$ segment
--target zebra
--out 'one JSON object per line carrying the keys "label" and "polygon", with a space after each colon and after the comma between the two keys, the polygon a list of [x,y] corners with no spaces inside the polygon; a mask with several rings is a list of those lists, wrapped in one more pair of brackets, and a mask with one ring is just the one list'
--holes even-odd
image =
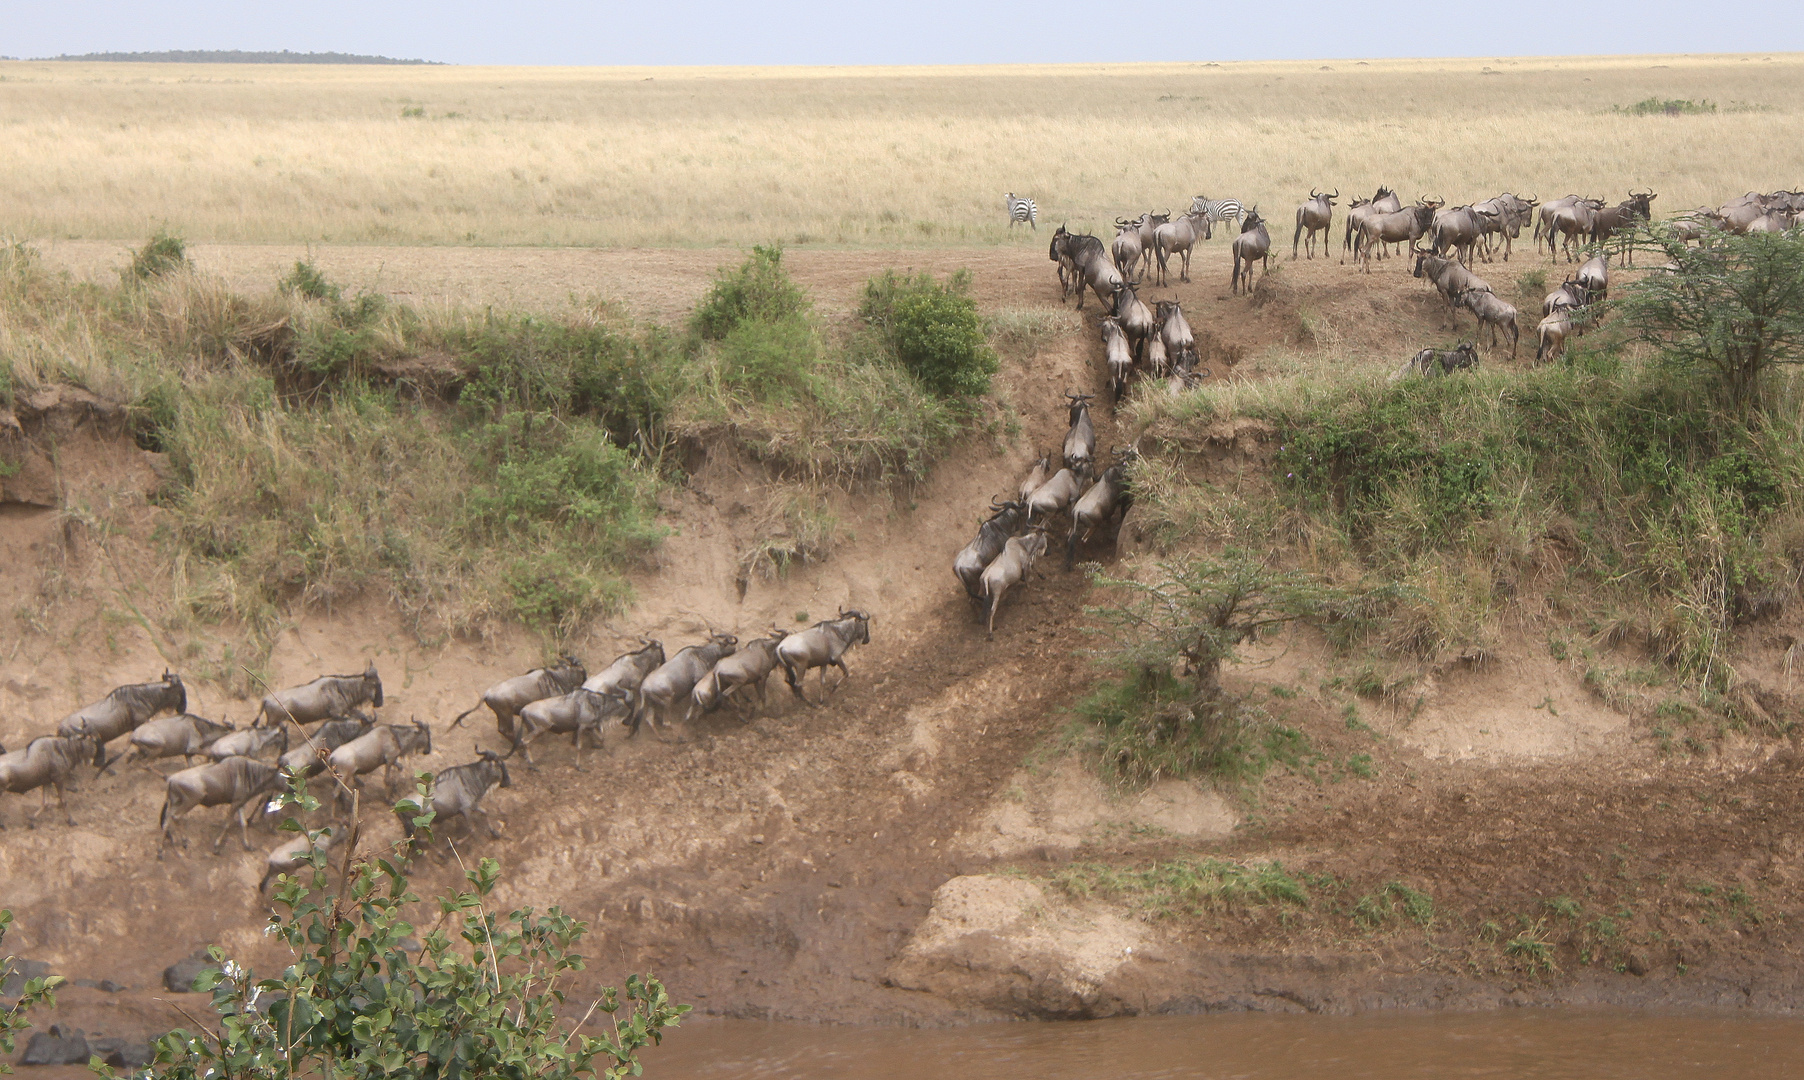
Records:
{"label": "zebra", "polygon": [[1037,207],[1033,199],[1027,198],[1018,198],[1012,191],[1005,195],[1005,207],[1008,213],[1010,229],[1018,222],[1027,222],[1037,232]]}
{"label": "zebra", "polygon": [[1212,200],[1203,195],[1196,195],[1192,201],[1190,212],[1203,214],[1211,224],[1232,220],[1238,224],[1245,214],[1245,208],[1238,200],[1230,199]]}

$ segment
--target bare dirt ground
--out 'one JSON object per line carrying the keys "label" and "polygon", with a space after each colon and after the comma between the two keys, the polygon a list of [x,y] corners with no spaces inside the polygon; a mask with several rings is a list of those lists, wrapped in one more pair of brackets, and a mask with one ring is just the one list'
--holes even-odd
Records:
{"label": "bare dirt ground", "polygon": [[[1704,1003],[1788,1009],[1796,975],[1800,760],[1788,743],[1747,739],[1694,755],[1657,754],[1647,718],[1614,711],[1568,669],[1539,660],[1530,634],[1495,662],[1447,672],[1421,717],[1355,699],[1332,681],[1332,657],[1304,640],[1240,677],[1311,744],[1252,791],[1181,784],[1120,801],[1050,748],[1094,674],[1082,611],[1088,588],[1049,556],[1043,577],[1011,596],[988,643],[948,568],[992,494],[1012,489],[1033,451],[1063,435],[1063,389],[1101,390],[1092,298],[1084,331],[1005,367],[1000,386],[1022,414],[1023,432],[1005,446],[974,438],[919,487],[842,500],[850,539],[825,562],[737,591],[737,556],[766,487],[756,467],[717,453],[667,503],[675,534],[638,581],[635,607],[578,644],[594,665],[643,632],[677,647],[716,625],[746,636],[860,606],[873,612],[872,643],[851,655],[854,678],[825,705],[805,708],[776,685],[769,714],[745,726],[721,713],[659,742],[649,732],[576,766],[564,744],[545,743],[488,802],[503,838],[459,838],[458,853],[503,861],[503,905],[562,906],[590,923],[595,984],[652,969],[684,1000],[721,1015],[926,1024],[978,1018],[1254,1008],[1335,1010],[1565,1001]],[[190,846],[156,858],[161,781],[143,769],[85,780],[70,802],[76,823],[18,827],[35,800],[0,796],[0,902],[20,914],[8,948],[75,978],[118,981],[133,991],[72,991],[62,1020],[127,1035],[170,1020],[157,985],[162,968],[209,942],[268,966],[258,854],[208,850],[220,812],[200,811],[180,827]],[[70,406],[45,415],[59,429],[61,501],[137,500],[140,536],[96,536],[61,508],[0,507],[0,601],[21,618],[0,656],[0,742],[13,746],[118,683],[146,680],[183,659],[132,603],[155,572],[155,509],[142,504],[157,464],[94,414]],[[1230,297],[1220,241],[1196,259],[1194,283],[1147,293],[1182,298],[1222,377],[1249,378],[1329,339],[1376,373],[1425,343],[1447,340],[1431,292],[1393,260],[1368,277],[1334,263],[1286,263],[1257,298]],[[644,319],[673,319],[705,288],[722,253],[315,248],[327,273],[405,296],[557,306],[572,296],[607,295]],[[373,599],[347,609],[296,615],[271,664],[283,684],[378,662],[388,691],[387,718],[434,721],[435,750],[416,765],[442,769],[497,741],[487,722],[445,729],[495,679],[536,665],[542,645],[526,638],[420,645]],[[1425,929],[1392,915],[1366,926],[1316,912],[1230,908],[1166,920],[1030,884],[1068,862],[1207,856],[1280,861],[1344,907],[1395,880],[1432,895],[1441,914]],[[888,265],[972,269],[982,307],[1057,305],[1043,234],[1032,247],[907,253],[792,251],[785,258],[826,312],[848,310],[865,278]],[[247,287],[268,285],[302,250],[195,246],[196,262]],[[118,250],[61,243],[47,257],[80,273],[104,272]],[[243,721],[252,706],[199,686],[190,708]],[[425,896],[458,880],[456,862],[430,860],[417,887]],[[1552,941],[1549,968],[1509,941]],[[1486,270],[1496,283],[1542,262]],[[1101,408],[1099,443],[1121,437]],[[1130,518],[1123,549],[1145,547]]]}

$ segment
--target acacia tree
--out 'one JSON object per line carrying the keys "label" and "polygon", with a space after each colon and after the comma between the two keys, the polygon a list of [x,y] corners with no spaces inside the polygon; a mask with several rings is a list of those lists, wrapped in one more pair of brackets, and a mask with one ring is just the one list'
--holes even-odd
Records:
{"label": "acacia tree", "polygon": [[1159,564],[1149,580],[1111,577],[1093,569],[1092,582],[1117,590],[1118,603],[1086,609],[1116,646],[1107,661],[1123,670],[1123,677],[1101,687],[1080,708],[1101,727],[1104,768],[1131,785],[1204,772],[1233,772],[1242,731],[1242,704],[1224,691],[1219,680],[1223,666],[1236,660],[1240,646],[1279,626],[1294,622],[1343,623],[1380,598],[1376,593],[1355,594],[1302,571],[1276,569],[1245,553],[1231,550],[1219,558]]}
{"label": "acacia tree", "polygon": [[[195,988],[212,993],[213,1024],[189,1016],[196,1030],[176,1030],[153,1043],[154,1080],[356,1080],[377,1076],[399,1080],[576,1080],[587,1076],[616,1080],[642,1071],[635,1054],[678,1023],[690,1006],[673,1004],[656,978],[633,975],[623,989],[602,988],[573,1025],[561,1017],[584,959],[573,950],[587,929],[554,906],[541,915],[526,907],[499,917],[489,906],[500,868],[489,858],[465,874],[469,888],[438,900],[438,918],[422,934],[404,916],[419,899],[411,890],[402,846],[382,856],[359,857],[354,824],[340,866],[343,882],[336,893],[328,890],[328,854],[316,843],[303,870],[281,879],[267,931],[290,949],[295,959],[276,976],[261,979],[214,947],[209,953],[222,967],[200,975]],[[396,811],[423,829],[431,823],[429,790],[422,782],[418,799],[397,804]],[[306,812],[319,807],[298,779],[282,801]],[[610,1025],[599,1038],[580,1029],[599,1011]],[[302,831],[292,817],[282,827]]]}
{"label": "acacia tree", "polygon": [[1653,346],[1668,363],[1705,376],[1715,383],[1728,407],[1744,417],[1763,408],[1772,373],[1780,365],[1804,362],[1804,240],[1785,234],[1717,235],[1695,250],[1666,234],[1654,232],[1641,235],[1637,245],[1668,260],[1670,270],[1653,273],[1626,289],[1621,305],[1625,322],[1640,339]]}

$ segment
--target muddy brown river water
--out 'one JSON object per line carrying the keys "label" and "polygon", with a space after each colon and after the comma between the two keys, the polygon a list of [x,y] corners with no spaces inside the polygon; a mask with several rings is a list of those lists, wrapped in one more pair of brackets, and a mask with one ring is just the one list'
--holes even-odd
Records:
{"label": "muddy brown river water", "polygon": [[1062,1023],[996,1024],[933,1030],[842,1028],[745,1021],[697,1020],[644,1057],[647,1076],[662,1080],[912,1080],[949,1077],[1018,1080],[1232,1080],[1518,1078],[1677,1080],[1693,1078],[1804,1076],[1804,1019],[1667,1013],[1528,1009],[1504,1012],[1333,1017],[1233,1015]]}

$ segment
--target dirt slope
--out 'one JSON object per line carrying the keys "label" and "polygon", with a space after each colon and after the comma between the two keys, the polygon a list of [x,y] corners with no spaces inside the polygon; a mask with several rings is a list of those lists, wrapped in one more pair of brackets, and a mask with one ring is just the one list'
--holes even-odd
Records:
{"label": "dirt slope", "polygon": [[[1451,673],[1422,717],[1369,708],[1355,728],[1318,648],[1296,641],[1245,680],[1303,689],[1280,710],[1312,739],[1314,757],[1278,771],[1258,796],[1181,785],[1120,805],[1067,763],[1025,767],[1090,680],[1081,579],[1056,565],[1010,600],[989,643],[948,569],[991,495],[1012,488],[1032,450],[1062,436],[1064,388],[1101,389],[1092,299],[1084,332],[1003,371],[1002,390],[1021,412],[1022,433],[1003,447],[975,438],[920,487],[841,501],[849,540],[825,562],[738,592],[736,562],[766,489],[756,468],[717,453],[666,506],[676,533],[641,577],[633,609],[577,644],[592,664],[644,633],[678,645],[717,625],[748,634],[826,617],[843,603],[873,611],[872,644],[852,654],[853,680],[824,707],[803,707],[777,686],[771,715],[746,726],[720,715],[665,744],[646,734],[577,770],[565,746],[544,743],[541,767],[490,798],[503,838],[459,841],[461,854],[502,859],[506,904],[562,905],[591,922],[597,983],[649,968],[703,1009],[732,1015],[929,1023],[969,1017],[1234,1008],[1347,1008],[1546,999],[1778,1002],[1791,977],[1790,903],[1770,890],[1796,873],[1795,759],[1759,743],[1693,761],[1657,758],[1642,722],[1615,712],[1525,643],[1488,668]],[[77,825],[18,829],[29,802],[0,796],[0,900],[21,916],[8,946],[72,976],[144,988],[116,996],[79,991],[72,1021],[112,1032],[147,1023],[160,968],[210,941],[265,963],[258,854],[207,852],[219,814],[203,811],[182,827],[193,846],[155,859],[161,780],[138,770],[86,781],[71,803]],[[0,599],[20,620],[0,659],[0,741],[13,746],[112,686],[182,665],[147,604],[155,512],[142,503],[157,466],[82,401],[47,406],[40,422],[58,433],[60,507],[0,507]],[[1176,924],[996,885],[987,872],[1015,866],[1038,874],[1075,859],[1199,854],[1268,858],[1364,887],[1402,879],[1459,909],[1541,917],[1547,896],[1582,895],[1588,914],[1629,904],[1642,943],[1612,954],[1624,967],[1557,982],[1493,963],[1454,922],[1405,944],[1390,930],[1360,942],[1324,926],[1252,915]],[[1390,366],[1420,343],[1448,340],[1430,292],[1393,261],[1368,278],[1338,264],[1287,264],[1257,298],[1229,297],[1220,243],[1196,259],[1196,283],[1148,293],[1182,298],[1222,377],[1257,378],[1295,347]],[[415,716],[440,724],[426,769],[458,763],[497,739],[486,723],[444,730],[494,679],[536,665],[541,645],[521,637],[423,647],[374,604],[298,616],[272,659],[277,683],[380,664],[394,720]],[[669,316],[706,286],[716,257],[697,253],[344,250],[315,249],[335,276],[374,262],[392,291],[455,277],[515,283],[550,306],[601,285],[645,317]],[[794,251],[787,259],[827,312],[845,310],[865,278],[887,264],[973,268],[983,307],[1057,304],[1051,268],[1038,248],[912,253]],[[1669,878],[1760,884],[1765,920],[1703,919]],[[263,283],[297,253],[197,247],[200,266]],[[80,526],[80,507],[102,499],[131,505],[143,528],[107,537]],[[243,720],[251,706],[200,687],[193,711]],[[430,868],[420,891],[457,880],[455,863]],[[1098,442],[1121,440],[1102,409]]]}

